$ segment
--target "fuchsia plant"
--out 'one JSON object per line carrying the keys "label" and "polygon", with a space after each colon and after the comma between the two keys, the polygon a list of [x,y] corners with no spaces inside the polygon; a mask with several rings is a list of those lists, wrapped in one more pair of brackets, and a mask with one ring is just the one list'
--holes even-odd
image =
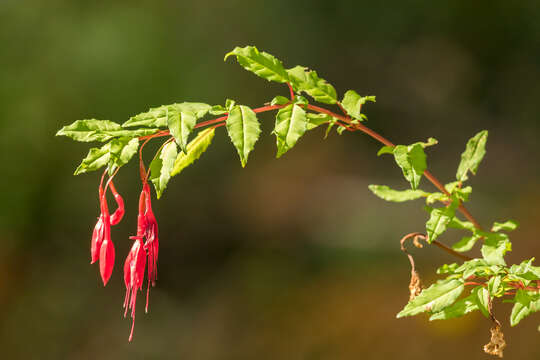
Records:
{"label": "fuchsia plant", "polygon": [[[57,133],[82,142],[107,142],[99,148],[92,148],[76,170],[75,175],[105,168],[99,187],[100,215],[94,229],[91,244],[91,264],[99,261],[101,277],[105,286],[113,273],[115,251],[110,228],[123,218],[124,202],[114,186],[113,179],[120,167],[124,165],[139,151],[139,164],[142,189],[139,199],[139,209],[136,235],[131,237],[133,244],[124,264],[124,278],[126,293],[124,302],[125,316],[129,310],[133,321],[129,341],[133,335],[137,291],[142,289],[147,266],[146,313],[148,309],[149,288],[156,283],[159,246],[157,222],[152,210],[149,181],[153,183],[157,198],[161,197],[170,179],[198,159],[211,143],[217,127],[225,127],[244,167],[261,132],[257,114],[277,110],[274,134],[276,138],[278,158],[290,150],[307,131],[327,123],[326,135],[335,127],[339,133],[361,131],[384,145],[377,155],[391,154],[410,185],[410,189],[395,190],[383,185],[370,185],[369,189],[377,196],[387,201],[400,202],[424,198],[428,215],[425,231],[407,234],[401,240],[401,248],[407,255],[412,266],[409,301],[397,317],[413,316],[422,313],[430,314],[430,320],[455,318],[477,310],[492,321],[491,340],[484,348],[484,352],[502,357],[506,345],[499,320],[494,316],[494,300],[501,299],[514,304],[509,322],[513,327],[524,318],[540,309],[540,267],[532,265],[534,258],[508,267],[504,257],[512,249],[508,233],[518,227],[515,221],[495,222],[489,230],[484,229],[465,207],[472,191],[471,186],[464,186],[470,173],[475,174],[486,152],[487,131],[481,131],[469,140],[458,167],[455,181],[443,184],[427,170],[426,149],[438,143],[434,138],[407,145],[396,145],[362,124],[368,119],[362,111],[364,103],[376,101],[374,96],[360,96],[353,90],[348,90],[340,101],[334,87],[312,70],[301,66],[286,69],[278,59],[251,46],[236,48],[224,57],[235,56],[241,66],[262,78],[287,85],[289,97],[277,96],[262,107],[252,109],[228,99],[224,106],[190,102],[160,106],[132,117],[122,125],[108,120],[79,120],[63,128]],[[424,289],[412,256],[404,247],[408,239],[417,247],[423,247],[422,241],[434,245],[459,259],[460,263],[444,264],[436,272],[447,276]],[[151,139],[166,138],[146,170],[142,149]],[[449,227],[469,233],[450,247],[438,240]],[[106,196],[109,189],[119,207],[110,216]],[[428,192],[419,188],[422,176],[431,182],[438,191]],[[336,106],[338,112],[309,103],[306,93],[316,102]],[[482,257],[474,258],[466,255],[478,242]],[[189,142],[192,131],[205,127]],[[217,117],[205,120],[208,115]]]}

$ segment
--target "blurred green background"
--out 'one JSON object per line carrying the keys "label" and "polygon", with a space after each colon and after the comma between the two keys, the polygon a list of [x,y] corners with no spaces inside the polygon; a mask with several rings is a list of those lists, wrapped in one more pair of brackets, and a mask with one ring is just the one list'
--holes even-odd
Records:
{"label": "blurred green background", "polygon": [[[122,168],[116,183],[127,204],[126,219],[113,230],[118,262],[110,284],[103,289],[96,266],[89,266],[89,244],[98,211],[96,173],[75,177],[71,175],[89,146],[53,136],[60,127],[80,118],[100,118],[120,122],[151,107],[185,100],[221,104],[227,97],[255,107],[287,90],[251,75],[231,60],[223,64],[223,55],[234,47],[252,44],[282,59],[288,67],[300,64],[314,68],[343,94],[348,88],[377,97],[377,103],[365,107],[369,126],[401,144],[436,137],[440,143],[429,151],[429,166],[442,181],[452,180],[467,139],[481,129],[489,129],[488,153],[472,183],[474,191],[469,208],[484,225],[514,217],[523,225],[513,234],[514,250],[509,256],[511,263],[540,254],[537,230],[540,219],[540,174],[538,144],[540,124],[540,4],[536,1],[264,1],[76,1],[0,0],[0,150],[3,168],[0,219],[0,344],[3,359],[413,359],[489,358],[480,350],[489,339],[490,322],[477,313],[458,320],[429,323],[426,318],[394,319],[408,298],[409,265],[397,242],[404,233],[422,231],[426,217],[421,203],[390,204],[376,198],[366,188],[371,182],[405,189],[407,185],[390,157],[377,159],[378,143],[360,134],[332,135],[325,141],[323,128],[309,133],[284,157],[275,161],[275,139],[271,136],[272,114],[262,114],[264,133],[244,170],[223,128],[202,160],[172,180],[163,198],[153,204],[160,227],[161,248],[158,285],[150,293],[150,314],[144,315],[141,293],[133,343],[127,342],[131,320],[122,319],[123,285],[121,267],[135,231],[139,186],[136,163]],[[508,359],[539,359],[538,315],[527,319],[516,329],[508,325],[509,304],[496,307],[496,313],[504,322]],[[454,260],[430,247],[416,251],[419,269],[426,282],[433,282],[436,265]],[[449,232],[441,241],[452,244],[460,234]],[[433,188],[423,179],[424,189]]]}

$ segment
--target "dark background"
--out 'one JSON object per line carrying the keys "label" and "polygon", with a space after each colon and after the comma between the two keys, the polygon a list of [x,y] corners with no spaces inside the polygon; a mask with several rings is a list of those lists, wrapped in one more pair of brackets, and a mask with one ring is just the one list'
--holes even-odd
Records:
{"label": "dark background", "polygon": [[[0,5],[0,151],[2,161],[0,227],[0,345],[4,359],[457,359],[486,359],[481,348],[489,339],[490,322],[477,313],[453,321],[429,322],[426,317],[396,320],[395,315],[408,300],[409,265],[397,242],[404,233],[422,231],[426,218],[421,202],[395,205],[379,200],[368,191],[367,184],[385,184],[402,189],[408,186],[390,157],[377,158],[378,143],[360,134],[332,135],[323,141],[323,128],[309,133],[288,154],[275,161],[275,138],[271,136],[272,114],[261,115],[264,132],[244,170],[223,129],[199,162],[171,181],[163,199],[154,202],[161,243],[158,286],[150,292],[150,314],[143,314],[144,297],[140,293],[134,342],[127,342],[131,320],[122,319],[123,285],[121,267],[136,226],[136,205],[140,185],[135,162],[122,169],[116,183],[127,203],[126,219],[113,230],[118,259],[110,284],[103,289],[96,266],[89,266],[89,244],[98,209],[97,194],[98,174],[71,176],[89,146],[53,136],[60,127],[78,119],[92,117],[120,122],[153,106],[189,100],[221,105],[228,97],[256,107],[287,90],[249,74],[231,60],[223,64],[223,55],[235,46],[254,45],[282,59],[289,68],[299,63],[316,70],[343,94],[348,88],[377,98],[377,103],[365,106],[369,126],[398,143],[406,144],[433,136],[441,142],[429,151],[429,167],[442,181],[452,181],[467,139],[482,129],[489,129],[488,153],[472,183],[474,191],[469,208],[484,226],[513,217],[523,226],[513,234],[514,250],[508,257],[510,264],[539,254],[538,228],[539,216],[540,4],[536,1],[250,1],[75,1],[1,0]],[[537,315],[511,329],[508,322],[509,304],[496,307],[496,313],[503,321],[509,359],[539,359]],[[436,265],[454,260],[433,247],[415,251],[425,282],[433,282]],[[460,238],[458,233],[449,231],[441,240],[449,244]],[[424,178],[423,188],[433,189]]]}

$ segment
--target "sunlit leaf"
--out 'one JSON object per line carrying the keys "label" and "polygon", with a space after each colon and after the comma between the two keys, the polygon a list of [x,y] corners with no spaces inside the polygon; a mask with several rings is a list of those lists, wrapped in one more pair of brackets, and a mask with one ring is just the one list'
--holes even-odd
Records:
{"label": "sunlit leaf", "polygon": [[236,148],[241,161],[242,167],[245,167],[250,152],[252,151],[261,131],[255,112],[248,107],[243,105],[235,105],[229,113],[226,122],[227,131],[232,142]]}
{"label": "sunlit leaf", "polygon": [[277,147],[278,148],[277,155],[278,158],[293,147],[301,136],[307,131],[307,121],[306,112],[299,106],[295,104],[290,104],[284,108],[280,109],[276,116],[275,128],[273,133],[276,135]]}
{"label": "sunlit leaf", "polygon": [[419,198],[428,196],[428,193],[421,190],[413,190],[409,189],[400,191],[391,189],[387,186],[381,185],[369,185],[368,188],[377,196],[387,201],[402,202],[410,200],[414,200]]}
{"label": "sunlit leaf", "polygon": [[158,200],[162,195],[167,186],[170,179],[174,164],[178,154],[177,150],[177,146],[175,142],[167,142],[164,146],[158,156],[156,156],[150,165],[150,179],[154,185],[156,190]]}
{"label": "sunlit leaf", "polygon": [[225,55],[225,60],[232,55],[236,56],[237,60],[242,67],[258,76],[270,81],[274,81],[284,83],[289,81],[289,77],[282,64],[277,58],[265,52],[260,52],[255,46],[247,46],[245,47],[237,47]]}
{"label": "sunlit leaf", "polygon": [[469,140],[466,146],[466,150],[462,153],[461,157],[461,161],[458,168],[456,175],[456,179],[459,181],[464,181],[468,179],[468,173],[469,171],[475,175],[476,175],[477,169],[484,156],[486,152],[485,148],[487,140],[488,134],[488,130],[483,130],[475,135],[474,137]]}
{"label": "sunlit leaf", "polygon": [[413,316],[423,312],[431,312],[436,313],[453,304],[463,291],[464,285],[462,281],[454,279],[445,279],[435,283],[428,288],[423,290],[420,294],[410,301],[397,316],[399,318],[409,316]]}
{"label": "sunlit leaf", "polygon": [[196,137],[187,145],[187,153],[181,152],[177,157],[174,163],[173,168],[171,172],[171,176],[174,176],[178,174],[185,168],[190,165],[202,155],[206,150],[211,143],[215,133],[215,129],[209,128],[198,133]]}
{"label": "sunlit leaf", "polygon": [[138,137],[152,134],[158,131],[158,129],[138,129],[134,130],[124,129],[118,124],[112,121],[104,120],[89,119],[87,120],[78,120],[71,124],[63,127],[55,134],[58,136],[66,136],[71,138],[76,141],[85,142],[105,142],[118,137]]}

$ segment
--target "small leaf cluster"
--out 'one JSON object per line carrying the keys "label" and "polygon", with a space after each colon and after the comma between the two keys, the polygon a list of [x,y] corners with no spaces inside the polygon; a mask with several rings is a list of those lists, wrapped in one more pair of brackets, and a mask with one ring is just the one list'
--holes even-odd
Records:
{"label": "small leaf cluster", "polygon": [[[430,315],[430,320],[448,319],[462,316],[473,311],[479,310],[483,315],[489,318],[492,316],[491,305],[495,298],[512,297],[504,301],[514,303],[510,318],[510,326],[515,326],[525,317],[540,310],[540,293],[536,290],[530,290],[529,285],[540,281],[540,267],[531,265],[535,258],[524,261],[518,265],[507,266],[494,264],[484,259],[475,259],[459,264],[455,263],[443,265],[436,271],[440,274],[446,274],[447,278],[438,281],[423,291],[406,305],[402,311],[398,313],[397,318],[411,316],[426,312]],[[466,286],[471,286],[468,290]]]}
{"label": "small leaf cluster", "polygon": [[[370,185],[369,189],[377,196],[387,201],[400,202],[424,198],[429,217],[426,223],[426,240],[430,243],[436,240],[449,228],[459,229],[469,233],[451,246],[455,252],[466,252],[472,249],[478,241],[482,241],[481,251],[482,257],[466,261],[461,264],[454,263],[440,267],[437,272],[448,276],[433,284],[411,300],[396,317],[403,317],[426,313],[430,314],[430,320],[455,318],[476,310],[481,311],[487,318],[492,316],[491,305],[494,298],[512,297],[504,300],[514,304],[509,323],[514,326],[525,317],[540,310],[540,295],[538,288],[540,281],[540,267],[531,265],[534,259],[527,260],[518,265],[507,266],[504,255],[513,248],[507,232],[514,230],[519,226],[516,221],[495,222],[490,231],[484,231],[472,222],[460,219],[457,215],[457,211],[461,204],[468,201],[473,188],[462,185],[468,178],[469,173],[476,174],[480,163],[486,154],[486,145],[488,133],[484,129],[469,140],[463,153],[456,174],[456,181],[446,184],[443,192],[427,192],[419,189],[420,181],[427,167],[424,149],[438,142],[434,139],[409,145],[384,146],[378,154],[393,154],[396,163],[401,169],[411,188],[404,190],[395,190],[383,185]],[[433,203],[442,203],[441,207],[433,208]],[[467,285],[472,287],[466,291]]]}

